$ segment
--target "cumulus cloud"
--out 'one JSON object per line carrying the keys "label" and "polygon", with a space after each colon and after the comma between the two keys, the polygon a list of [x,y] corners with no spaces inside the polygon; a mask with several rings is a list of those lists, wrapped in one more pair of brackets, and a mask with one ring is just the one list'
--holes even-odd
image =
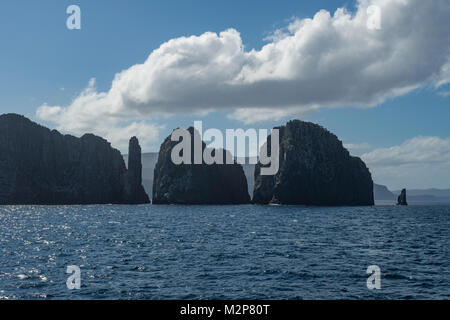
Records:
{"label": "cumulus cloud", "polygon": [[442,91],[438,92],[438,96],[439,95],[443,97],[447,97],[450,96],[450,91]]}
{"label": "cumulus cloud", "polygon": [[[66,130],[78,131],[97,126],[99,121],[106,121],[112,130],[123,121],[154,119],[159,116],[211,112],[217,110],[229,110],[229,118],[249,123],[268,120],[278,120],[285,117],[309,113],[324,107],[372,107],[423,86],[442,86],[450,81],[450,3],[446,0],[425,1],[421,0],[358,0],[355,12],[351,13],[341,7],[332,14],[324,10],[317,12],[312,18],[295,20],[284,29],[275,31],[269,42],[260,49],[246,50],[238,30],[230,29],[218,33],[208,32],[201,35],[173,39],[164,43],[150,54],[144,63],[135,65],[115,75],[108,92],[98,92],[92,84],[77,97],[69,106],[41,106],[37,113],[41,119],[53,121]],[[367,29],[367,7],[375,5],[381,9],[381,30]]]}
{"label": "cumulus cloud", "polygon": [[105,93],[97,93],[95,86],[95,79],[91,79],[87,88],[83,90],[79,96],[67,107],[43,105],[37,109],[36,114],[39,119],[57,124],[57,129],[77,134],[94,133],[103,137],[112,143],[114,147],[119,148],[122,152],[127,152],[128,142],[130,137],[135,136],[139,138],[141,146],[145,147],[159,141],[159,132],[164,126],[155,124],[136,114],[126,110],[120,110],[111,104]]}
{"label": "cumulus cloud", "polygon": [[375,181],[382,184],[386,184],[395,190],[404,187],[414,188],[435,187],[448,188],[450,179],[450,138],[443,139],[438,137],[429,137],[419,136],[406,141],[400,145],[387,148],[380,148],[364,154],[361,157],[370,169]]}
{"label": "cumulus cloud", "polygon": [[358,152],[362,150],[366,150],[371,148],[370,144],[363,142],[365,143],[348,143],[344,144],[344,147],[349,150],[351,151]]}

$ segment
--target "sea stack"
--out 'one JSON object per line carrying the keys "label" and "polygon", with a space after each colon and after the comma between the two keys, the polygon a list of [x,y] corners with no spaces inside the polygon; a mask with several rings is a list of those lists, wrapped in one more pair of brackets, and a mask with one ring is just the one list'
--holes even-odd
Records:
{"label": "sea stack", "polygon": [[[374,204],[373,189],[373,182],[369,171],[365,164],[360,158],[351,156],[336,136],[317,124],[296,120],[288,122],[285,126],[277,127],[280,136],[279,171],[274,176],[260,175],[261,163],[257,164],[255,168],[255,182],[253,202],[257,204],[276,204],[330,206],[368,206]],[[271,150],[270,135],[267,141],[269,155]]]}
{"label": "sea stack", "polygon": [[397,205],[401,205],[405,206],[409,205],[407,204],[406,193],[406,189],[402,189],[401,194],[398,196],[397,201]]}
{"label": "sea stack", "polygon": [[137,137],[132,137],[129,142],[128,165],[126,184],[125,193],[126,191],[126,203],[130,204],[134,204],[149,203],[150,201],[148,196],[143,187],[142,182],[142,161],[141,148],[138,141]]}
{"label": "sea stack", "polygon": [[[194,164],[194,139],[199,139],[199,133],[192,126],[188,130],[192,141],[191,164],[174,164],[171,158],[172,149],[180,142],[172,141],[169,135],[162,144],[160,149],[157,163],[154,170],[153,191],[152,200],[153,204],[217,204],[223,205],[228,204],[245,204],[250,203],[246,178],[242,166],[236,163],[232,164],[207,164],[202,161],[201,164]],[[217,152],[221,152],[224,150],[218,149],[209,149],[213,155]],[[201,146],[202,154],[206,148],[205,143],[201,140]],[[227,151],[223,152],[224,158]]]}
{"label": "sea stack", "polygon": [[15,114],[0,115],[0,205],[28,204],[39,205],[101,204],[149,203],[147,194],[138,193],[130,202],[130,192],[126,192],[127,187],[134,187],[141,180],[129,177],[121,152],[111,147],[110,143],[100,137],[90,134],[86,134],[79,138],[69,135],[63,135],[55,130],[50,130],[33,122],[22,116]]}

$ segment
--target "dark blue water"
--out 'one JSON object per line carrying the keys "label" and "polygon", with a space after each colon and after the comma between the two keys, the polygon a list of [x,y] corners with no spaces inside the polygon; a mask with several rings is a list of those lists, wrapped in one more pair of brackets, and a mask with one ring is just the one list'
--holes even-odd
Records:
{"label": "dark blue water", "polygon": [[[0,207],[0,297],[4,299],[132,299],[362,299],[450,299],[450,206],[411,206],[407,207],[381,206],[361,208],[316,208],[296,206],[150,206],[18,206]],[[65,269],[69,265],[78,265],[81,269],[81,290],[67,290]],[[368,290],[366,269],[369,265],[378,265],[381,269],[381,290]]]}

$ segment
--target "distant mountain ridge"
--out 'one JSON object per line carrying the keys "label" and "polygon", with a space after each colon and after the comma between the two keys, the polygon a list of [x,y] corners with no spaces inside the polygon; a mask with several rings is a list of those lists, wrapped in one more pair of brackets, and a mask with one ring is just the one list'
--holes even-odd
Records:
{"label": "distant mountain ridge", "polygon": [[[450,204],[450,189],[441,189],[431,188],[429,189],[406,189],[406,194],[408,202],[412,203],[421,204]],[[380,201],[380,200],[384,201],[387,200],[395,202],[398,196],[401,192],[401,190],[390,191],[385,185],[374,184],[374,199]]]}
{"label": "distant mountain ridge", "polygon": [[395,201],[396,199],[396,195],[387,188],[386,186],[377,184],[374,183],[374,199],[377,200],[390,200]]}
{"label": "distant mountain ridge", "polygon": [[[407,190],[409,196],[418,196],[423,197],[423,196],[427,197],[446,198],[450,198],[450,189],[441,189],[432,188],[428,189],[411,189]],[[397,190],[392,192],[396,193],[394,194],[401,193],[399,192],[401,191]]]}

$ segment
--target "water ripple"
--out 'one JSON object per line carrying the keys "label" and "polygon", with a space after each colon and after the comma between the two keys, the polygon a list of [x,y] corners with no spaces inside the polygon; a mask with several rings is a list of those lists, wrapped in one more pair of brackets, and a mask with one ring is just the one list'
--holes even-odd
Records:
{"label": "water ripple", "polygon": [[[381,206],[362,208],[316,208],[296,206],[108,206],[0,206],[0,299],[445,299],[449,299],[450,277],[450,206],[411,206],[407,207]],[[371,291],[366,288],[367,267],[374,264],[380,266],[382,273],[382,290]],[[79,265],[82,273],[82,289],[70,291],[66,288],[67,265]]]}

